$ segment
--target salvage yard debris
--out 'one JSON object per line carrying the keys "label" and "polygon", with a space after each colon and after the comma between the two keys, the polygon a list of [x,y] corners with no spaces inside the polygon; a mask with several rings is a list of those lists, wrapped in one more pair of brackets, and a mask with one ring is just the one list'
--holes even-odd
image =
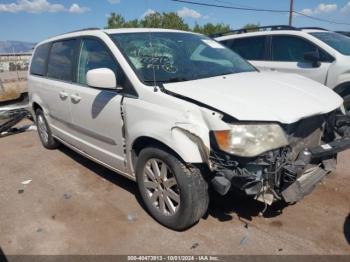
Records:
{"label": "salvage yard debris", "polygon": [[15,127],[18,123],[24,119],[32,119],[30,112],[28,110],[28,93],[22,93],[19,98],[10,101],[0,102],[0,137],[3,136],[15,133],[18,133],[34,129],[32,125],[26,125],[19,127]]}

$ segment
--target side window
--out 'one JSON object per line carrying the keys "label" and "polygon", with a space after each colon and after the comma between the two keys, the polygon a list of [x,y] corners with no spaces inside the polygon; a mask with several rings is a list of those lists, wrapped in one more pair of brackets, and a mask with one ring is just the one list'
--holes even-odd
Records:
{"label": "side window", "polygon": [[81,42],[77,73],[77,82],[81,84],[86,84],[86,75],[89,70],[100,68],[108,68],[112,70],[117,76],[117,80],[118,84],[122,84],[124,79],[122,79],[124,74],[118,71],[119,67],[111,54],[103,43],[98,40],[94,39],[83,39]]}
{"label": "side window", "polygon": [[220,41],[221,44],[231,49],[232,43],[233,45],[234,40],[229,40],[231,39],[227,40]]}
{"label": "side window", "polygon": [[259,36],[259,37],[237,38],[232,42],[227,42],[227,46],[237,53],[242,57],[248,60],[264,60],[265,56],[266,44],[266,37],[264,36]]}
{"label": "side window", "polygon": [[321,62],[326,62],[330,63],[334,61],[335,60],[334,57],[327,53],[327,52],[320,49],[319,48],[319,53]]}
{"label": "side window", "polygon": [[63,40],[65,41],[55,42],[52,45],[49,57],[48,69],[47,76],[55,79],[67,81],[72,81],[72,73],[74,62],[74,57],[76,44],[76,40]]}
{"label": "side window", "polygon": [[272,36],[272,61],[299,62],[306,62],[304,59],[304,53],[309,52],[313,52],[318,51],[319,53],[321,62],[331,62],[335,59],[324,51],[313,44],[299,37],[289,36]]}
{"label": "side window", "polygon": [[35,75],[44,76],[46,72],[46,63],[49,51],[49,48],[50,44],[44,44],[37,47],[32,59],[30,70],[30,74]]}

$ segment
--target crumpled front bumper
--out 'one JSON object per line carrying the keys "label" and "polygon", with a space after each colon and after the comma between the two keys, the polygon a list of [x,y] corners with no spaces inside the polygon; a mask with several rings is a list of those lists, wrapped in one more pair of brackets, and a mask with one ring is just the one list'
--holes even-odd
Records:
{"label": "crumpled front bumper", "polygon": [[305,196],[311,193],[315,187],[329,172],[325,170],[322,168],[317,168],[311,172],[304,174],[300,177],[292,184],[286,189],[282,192],[283,199],[288,203],[293,203],[301,200]]}
{"label": "crumpled front bumper", "polygon": [[[330,171],[325,168],[319,167],[315,167],[301,175],[298,179],[281,193],[283,198],[286,202],[291,203],[296,202],[300,200],[305,196],[311,193],[315,187]],[[322,159],[326,159],[335,155],[340,152],[350,148],[350,137],[346,137],[344,138],[335,140],[331,143],[325,144],[312,148],[307,151],[310,155],[309,160],[318,159],[322,161]]]}

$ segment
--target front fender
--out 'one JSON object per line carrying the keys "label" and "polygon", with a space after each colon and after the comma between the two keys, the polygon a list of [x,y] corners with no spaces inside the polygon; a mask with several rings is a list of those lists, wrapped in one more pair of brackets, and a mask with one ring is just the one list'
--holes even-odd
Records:
{"label": "front fender", "polygon": [[[127,152],[131,153],[133,148],[133,144],[139,137],[148,137],[156,140],[167,146],[177,153],[181,157],[183,161],[190,163],[205,163],[207,157],[204,156],[204,152],[209,152],[210,143],[209,142],[209,129],[198,107],[192,105],[188,108],[183,107],[183,102],[179,99],[178,106],[174,104],[166,106],[156,103],[151,103],[138,99],[125,99],[123,103],[124,123]],[[173,97],[163,96],[166,98],[177,101]],[[131,158],[127,156],[129,160]]]}
{"label": "front fender", "polygon": [[184,162],[191,163],[201,163],[206,162],[205,158],[202,155],[202,151],[200,149],[201,143],[199,138],[191,137],[187,132],[176,127],[164,126],[162,124],[155,121],[142,121],[137,124],[133,125],[128,125],[127,130],[127,151],[131,152],[134,144],[137,139],[142,137],[151,138],[158,141],[163,144],[170,148],[178,154]]}

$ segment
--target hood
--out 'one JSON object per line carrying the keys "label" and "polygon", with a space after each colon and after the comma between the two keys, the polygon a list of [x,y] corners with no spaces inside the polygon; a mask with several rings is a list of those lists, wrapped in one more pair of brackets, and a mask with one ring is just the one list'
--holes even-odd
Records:
{"label": "hood", "polygon": [[293,123],[303,118],[315,115],[328,113],[340,107],[344,100],[329,88],[314,81],[295,74],[248,72],[196,80],[165,84],[164,88],[172,92],[192,99],[205,104],[229,115],[239,120],[246,121],[269,121],[278,122],[286,124]]}

